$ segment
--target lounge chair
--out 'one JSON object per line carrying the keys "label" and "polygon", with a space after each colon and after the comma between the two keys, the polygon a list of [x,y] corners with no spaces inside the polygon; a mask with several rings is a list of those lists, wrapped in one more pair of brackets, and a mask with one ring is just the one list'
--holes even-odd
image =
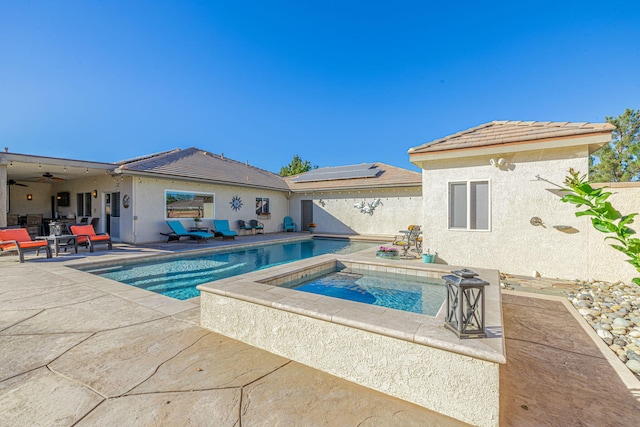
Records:
{"label": "lounge chair", "polygon": [[87,246],[91,252],[94,252],[94,248],[96,244],[107,244],[108,250],[112,250],[112,242],[109,234],[105,233],[96,234],[96,233],[92,225],[70,225],[70,233],[77,236],[77,246]]}
{"label": "lounge chair", "polygon": [[234,239],[238,234],[238,232],[229,228],[229,224],[228,220],[213,220],[215,231],[214,229],[214,233],[216,237],[221,237],[224,239],[229,238]]}
{"label": "lounge chair", "polygon": [[243,220],[238,220],[238,226],[240,231],[244,231],[253,234],[253,229],[249,223]]}
{"label": "lounge chair", "polygon": [[296,225],[293,221],[293,219],[289,216],[285,216],[283,221],[284,231],[286,232],[291,231],[295,232],[296,230]]}
{"label": "lounge chair", "polygon": [[250,220],[249,222],[251,227],[255,230],[255,234],[256,233],[264,234],[264,224],[256,220]]}
{"label": "lounge chair", "polygon": [[215,237],[214,235],[208,232],[202,231],[187,231],[179,220],[171,220],[170,221],[166,221],[172,231],[169,233],[159,233],[162,235],[167,236],[167,242],[174,241],[179,241],[181,237],[188,237],[197,240],[197,243]]}
{"label": "lounge chair", "polygon": [[16,251],[19,257],[20,264],[24,262],[24,252],[36,251],[36,255],[39,255],[40,250],[45,250],[48,258],[52,256],[50,247],[48,241],[44,240],[33,241],[26,228],[13,228],[0,230],[0,251]]}

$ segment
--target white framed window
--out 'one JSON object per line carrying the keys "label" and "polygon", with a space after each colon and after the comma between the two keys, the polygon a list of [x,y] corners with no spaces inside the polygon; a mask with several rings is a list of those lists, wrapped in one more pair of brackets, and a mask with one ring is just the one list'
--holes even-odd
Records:
{"label": "white framed window", "polygon": [[184,191],[165,190],[165,215],[167,219],[172,218],[197,218],[214,219],[214,201],[215,195],[212,193],[200,193]]}
{"label": "white framed window", "polygon": [[448,217],[449,229],[460,230],[482,230],[486,231],[490,230],[490,184],[488,180],[471,180],[467,181],[449,182]]}
{"label": "white framed window", "polygon": [[256,214],[261,215],[265,215],[270,213],[269,206],[269,198],[256,198]]}

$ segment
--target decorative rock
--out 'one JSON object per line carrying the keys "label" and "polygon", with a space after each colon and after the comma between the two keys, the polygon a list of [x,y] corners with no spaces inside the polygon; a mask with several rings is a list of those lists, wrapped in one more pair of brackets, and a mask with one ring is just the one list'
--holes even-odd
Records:
{"label": "decorative rock", "polygon": [[606,345],[612,345],[614,337],[613,336],[610,332],[602,329],[598,329],[600,330],[597,330],[598,335],[608,344]]}
{"label": "decorative rock", "polygon": [[608,283],[590,279],[586,282],[576,281],[580,287],[567,296],[576,309],[624,364],[640,379],[640,286],[629,286],[622,282]]}
{"label": "decorative rock", "polygon": [[627,356],[629,360],[635,360],[639,362],[640,362],[640,356],[634,352],[630,350],[627,350],[626,352],[626,356]]}
{"label": "decorative rock", "polygon": [[626,365],[630,370],[636,374],[640,374],[640,361],[633,359],[629,359],[626,364]]}

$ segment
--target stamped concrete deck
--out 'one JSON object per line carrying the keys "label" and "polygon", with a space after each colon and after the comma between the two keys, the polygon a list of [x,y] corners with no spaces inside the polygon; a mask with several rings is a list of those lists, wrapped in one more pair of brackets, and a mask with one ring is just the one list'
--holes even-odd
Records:
{"label": "stamped concrete deck", "polygon": [[[362,426],[451,426],[463,424],[422,408],[361,387],[200,328],[198,301],[178,301],[116,283],[106,286],[64,266],[69,263],[145,255],[207,246],[188,243],[134,247],[118,245],[114,251],[65,255],[49,260],[28,256],[25,264],[18,264],[16,256],[0,258],[0,425],[22,426],[47,425],[171,425],[252,426],[261,425]],[[616,370],[580,322],[561,301],[521,293],[504,294],[504,318],[508,361],[501,373],[501,424],[510,426],[553,425],[636,425],[640,415],[640,387]]]}

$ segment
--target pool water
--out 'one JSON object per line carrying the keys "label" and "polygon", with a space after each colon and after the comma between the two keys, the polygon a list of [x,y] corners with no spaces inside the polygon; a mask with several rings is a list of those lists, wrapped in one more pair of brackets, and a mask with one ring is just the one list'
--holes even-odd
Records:
{"label": "pool water", "polygon": [[229,277],[324,254],[333,253],[345,254],[355,252],[379,245],[381,243],[369,242],[353,242],[345,240],[315,238],[311,240],[304,240],[287,243],[276,243],[212,252],[201,255],[190,254],[183,257],[175,257],[134,262],[107,267],[79,267],[78,269],[120,282],[182,300],[198,297],[200,293],[196,288],[197,285]]}
{"label": "pool water", "polygon": [[443,281],[439,279],[424,279],[430,281],[411,281],[400,276],[379,276],[357,274],[343,271],[333,273],[305,282],[291,286],[285,284],[284,287],[289,287],[296,290],[380,306],[427,315],[435,316],[446,298],[446,288]]}

